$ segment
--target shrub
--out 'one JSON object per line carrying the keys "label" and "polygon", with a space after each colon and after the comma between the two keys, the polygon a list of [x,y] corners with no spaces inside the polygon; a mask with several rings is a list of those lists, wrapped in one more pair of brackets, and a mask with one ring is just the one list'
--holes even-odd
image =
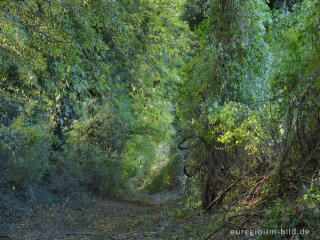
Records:
{"label": "shrub", "polygon": [[51,170],[52,166],[50,159],[51,144],[53,143],[54,137],[50,133],[46,123],[42,123],[31,126],[25,126],[24,116],[20,116],[8,127],[4,127],[0,128],[0,134],[2,139],[2,143],[0,147],[1,170],[3,178],[1,184],[11,188],[14,190],[26,190],[32,186],[40,185],[46,173]]}

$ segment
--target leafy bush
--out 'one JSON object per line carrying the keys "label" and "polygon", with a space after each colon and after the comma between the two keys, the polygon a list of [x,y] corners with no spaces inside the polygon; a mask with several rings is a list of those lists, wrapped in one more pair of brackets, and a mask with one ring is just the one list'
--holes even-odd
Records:
{"label": "leafy bush", "polygon": [[[270,210],[263,223],[264,229],[275,230],[286,230],[290,229],[292,230],[296,229],[297,237],[294,239],[317,239],[320,233],[320,188],[320,174],[319,176],[314,177],[310,186],[310,187],[303,186],[302,196],[292,204],[292,202],[287,203],[287,200],[280,200],[276,201],[274,205]],[[272,239],[288,239],[292,234],[278,234],[277,236],[273,235],[257,236],[251,239],[265,239],[263,240]],[[302,231],[305,230],[303,235]]]}
{"label": "leafy bush", "polygon": [[144,189],[150,192],[157,192],[169,190],[172,190],[182,185],[182,163],[183,165],[182,159],[183,159],[180,153],[171,153],[169,157],[169,161],[162,167],[155,172],[151,178],[149,182],[148,181],[144,187]]}
{"label": "leafy bush", "polygon": [[[69,133],[68,143],[64,150],[59,157],[59,160],[65,169],[62,181],[70,182],[70,185],[75,184],[84,187],[88,190],[106,196],[120,196],[128,183],[128,176],[126,173],[124,161],[119,158],[118,150],[121,152],[123,136],[121,132],[125,130],[124,124],[114,111],[116,110],[110,103],[106,102],[103,104],[95,104],[92,102],[87,102],[84,107],[82,118],[73,122],[72,129]],[[70,171],[74,179],[67,177]]]}
{"label": "leafy bush", "polygon": [[24,117],[22,116],[14,120],[13,124],[9,127],[1,127],[0,132],[4,143],[0,147],[0,152],[3,177],[1,185],[6,185],[15,190],[25,190],[29,187],[37,185],[40,185],[46,173],[51,170],[52,166],[50,159],[51,144],[53,143],[54,139],[48,128],[48,124],[44,122],[40,124],[29,126],[25,126]]}

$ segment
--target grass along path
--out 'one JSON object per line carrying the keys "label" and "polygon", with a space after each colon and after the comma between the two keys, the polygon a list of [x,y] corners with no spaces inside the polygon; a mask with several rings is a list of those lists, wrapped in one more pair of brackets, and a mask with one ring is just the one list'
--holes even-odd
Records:
{"label": "grass along path", "polygon": [[141,195],[136,199],[127,201],[96,200],[89,203],[79,203],[72,206],[35,210],[30,216],[26,216],[21,224],[13,225],[7,228],[5,232],[0,233],[0,239],[33,239],[90,239],[95,240],[104,239],[123,240],[128,239],[132,240],[155,239],[185,239],[189,240],[196,239],[204,239],[212,229],[214,220],[212,216],[194,216],[190,218],[188,210],[184,208],[178,194],[157,194],[155,195]]}

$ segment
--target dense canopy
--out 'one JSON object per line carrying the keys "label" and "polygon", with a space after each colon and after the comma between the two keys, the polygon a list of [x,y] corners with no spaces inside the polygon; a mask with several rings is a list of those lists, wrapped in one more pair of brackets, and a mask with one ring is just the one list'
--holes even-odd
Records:
{"label": "dense canopy", "polygon": [[[266,229],[308,229],[311,234],[305,235],[288,233],[278,238],[266,235],[242,236],[254,239],[316,239],[320,234],[320,98],[320,2],[315,0],[125,0],[0,0],[0,229],[7,229],[29,210],[34,215],[34,205],[55,206],[67,201],[73,203],[95,199],[133,199],[145,192],[151,193],[172,191],[180,193],[179,202],[184,206],[176,216],[191,215],[190,209],[215,216],[217,221],[208,226],[199,226],[174,234],[182,239],[214,238],[217,234],[232,239],[229,229],[257,229],[261,226]],[[176,239],[169,235],[158,239]]]}

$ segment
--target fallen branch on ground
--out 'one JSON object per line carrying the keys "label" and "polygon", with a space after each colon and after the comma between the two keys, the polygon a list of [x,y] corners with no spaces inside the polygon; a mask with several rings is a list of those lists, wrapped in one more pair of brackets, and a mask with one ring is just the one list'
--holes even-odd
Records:
{"label": "fallen branch on ground", "polygon": [[69,236],[89,236],[102,237],[106,237],[114,240],[117,239],[111,236],[104,235],[95,233],[63,233],[64,235]]}
{"label": "fallen branch on ground", "polygon": [[206,239],[205,237],[205,240],[209,240],[211,238],[216,234],[228,224],[226,223],[223,224],[213,232],[208,235]]}
{"label": "fallen branch on ground", "polygon": [[229,191],[231,190],[231,189],[235,184],[236,183],[232,183],[232,184],[228,186],[226,190],[220,194],[219,195],[217,198],[215,198],[203,212],[203,214],[207,213],[211,208],[215,202],[216,202]]}
{"label": "fallen branch on ground", "polygon": [[[228,225],[230,225],[239,229],[242,229],[244,225],[244,224],[248,222],[252,216],[256,216],[260,217],[264,216],[260,214],[266,213],[266,211],[255,211],[257,212],[239,214],[228,217],[225,218],[222,225],[213,232],[209,234],[205,240],[209,240],[210,239],[222,229],[226,227]],[[232,222],[231,221],[232,218],[236,218],[237,217],[246,217],[244,221],[240,224],[236,224]]]}
{"label": "fallen branch on ground", "polygon": [[13,239],[9,236],[4,234],[0,234],[0,239],[10,240]]}

